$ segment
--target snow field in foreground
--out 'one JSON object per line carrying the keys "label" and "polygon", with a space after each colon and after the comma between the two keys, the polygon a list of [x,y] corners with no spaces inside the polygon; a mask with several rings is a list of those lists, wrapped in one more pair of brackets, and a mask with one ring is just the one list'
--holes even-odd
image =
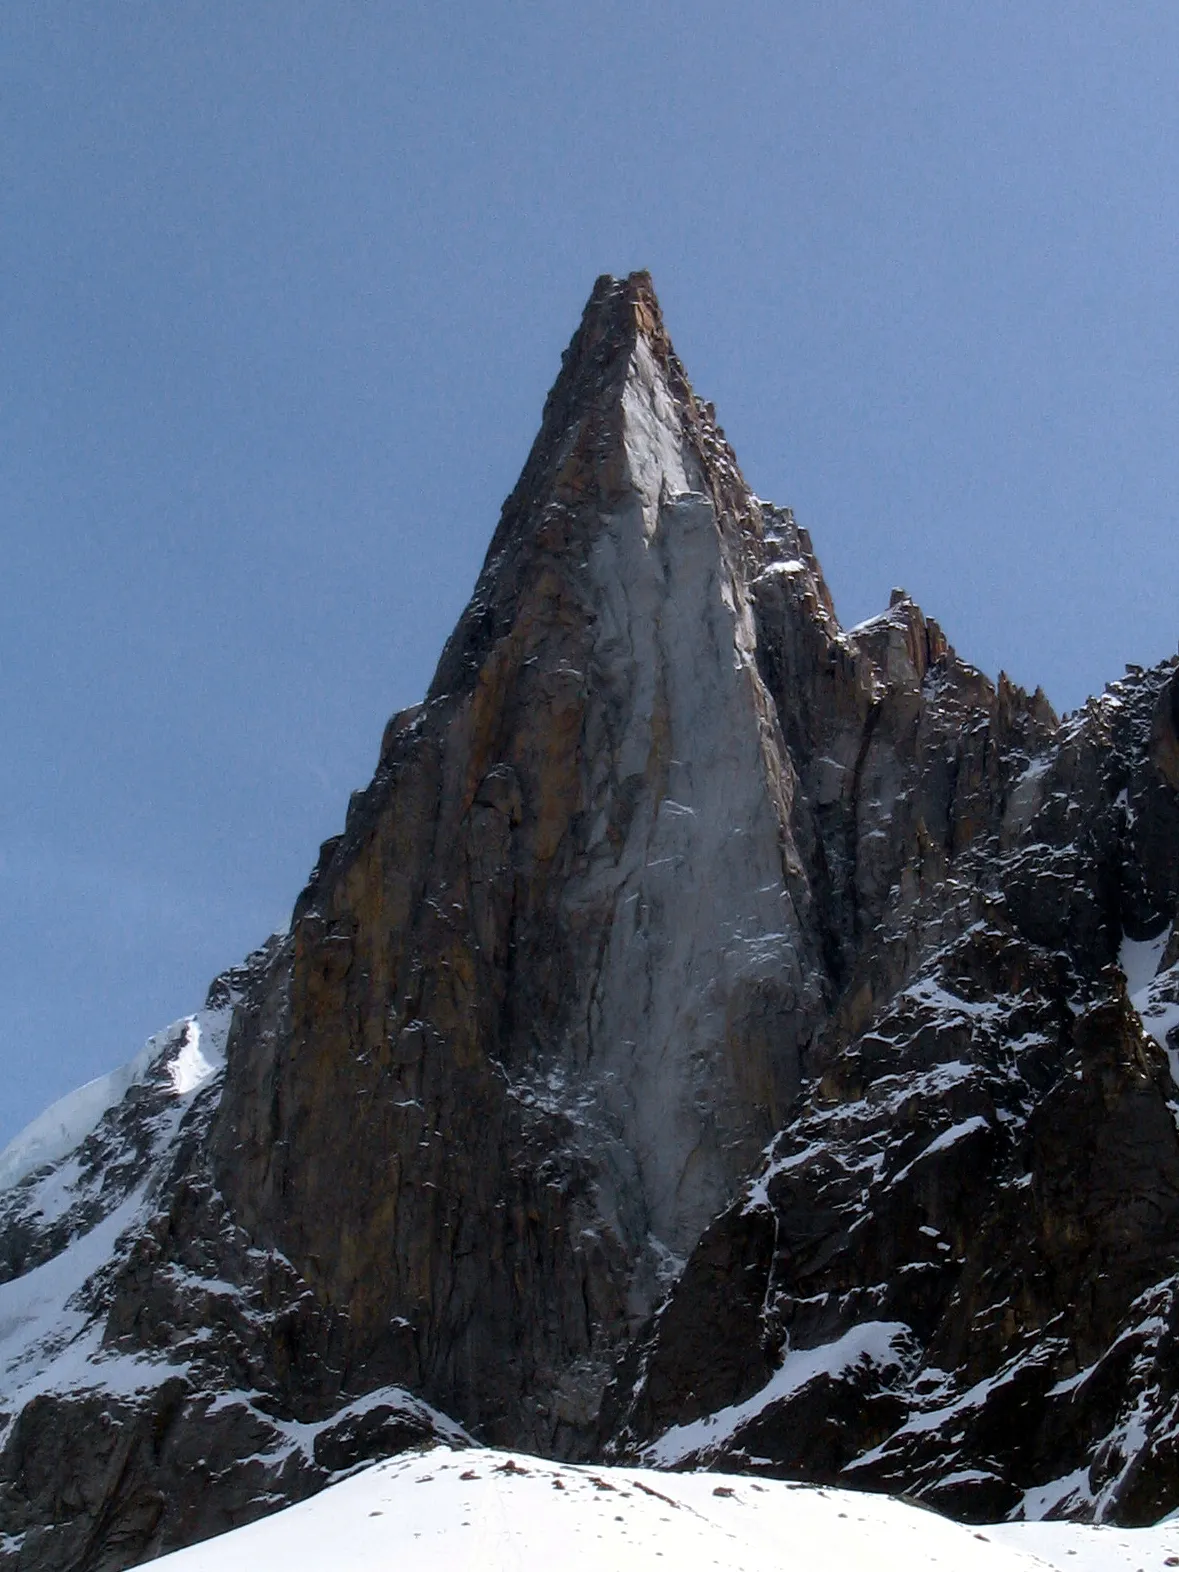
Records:
{"label": "snow field in foreground", "polygon": [[642,1469],[575,1467],[490,1450],[435,1448],[383,1462],[266,1519],[155,1562],[163,1572],[470,1572],[647,1572],[665,1566],[679,1572],[962,1572],[1161,1572],[1179,1556],[1179,1522],[1136,1531],[1045,1523],[972,1528],[887,1497],[713,1473],[671,1474]]}

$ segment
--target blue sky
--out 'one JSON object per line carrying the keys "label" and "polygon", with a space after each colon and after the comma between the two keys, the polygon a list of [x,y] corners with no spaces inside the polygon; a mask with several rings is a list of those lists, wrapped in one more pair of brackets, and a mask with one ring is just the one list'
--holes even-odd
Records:
{"label": "blue sky", "polygon": [[873,613],[901,583],[943,624],[962,655],[1074,706],[1129,662],[1169,656],[1179,636],[1179,445],[1176,440],[1179,11],[1171,4],[735,3],[457,4],[12,4],[0,12],[0,889],[0,1143],[55,1096],[132,1055],[148,1033],[198,1005],[209,978],[282,924],[323,838],[340,828],[348,792],[370,776],[384,718],[422,693],[533,436],[544,395],[596,274],[651,268],[673,338],[699,392],[714,400],[751,483],[810,527],[845,623]]}

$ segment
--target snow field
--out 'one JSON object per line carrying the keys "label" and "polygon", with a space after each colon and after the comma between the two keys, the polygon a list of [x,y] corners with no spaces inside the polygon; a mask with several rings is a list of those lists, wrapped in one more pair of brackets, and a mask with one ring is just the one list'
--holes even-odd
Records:
{"label": "snow field", "polygon": [[709,1473],[670,1474],[641,1469],[578,1467],[489,1450],[436,1448],[377,1464],[304,1502],[228,1534],[159,1559],[160,1572],[482,1572],[649,1572],[664,1566],[683,1572],[1046,1572],[1161,1572],[1179,1552],[1179,1522],[1151,1529],[1117,1530],[1070,1524],[1018,1524],[974,1529],[884,1496]]}

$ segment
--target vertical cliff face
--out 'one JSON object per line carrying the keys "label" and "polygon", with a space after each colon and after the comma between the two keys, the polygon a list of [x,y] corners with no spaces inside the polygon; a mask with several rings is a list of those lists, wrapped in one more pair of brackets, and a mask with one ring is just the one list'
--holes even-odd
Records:
{"label": "vertical cliff face", "polygon": [[562,1446],[593,1419],[606,1361],[757,1156],[800,1086],[800,1062],[823,1008],[825,979],[792,819],[797,779],[759,668],[750,578],[766,558],[765,523],[710,415],[695,399],[669,346],[646,275],[599,282],[568,353],[521,483],[509,501],[471,604],[445,653],[425,706],[391,725],[372,786],[353,803],[344,837],[327,847],[258,1011],[235,1035],[215,1140],[223,1189],[252,1232],[283,1250],[348,1321],[350,1359],[384,1368],[495,1437]]}

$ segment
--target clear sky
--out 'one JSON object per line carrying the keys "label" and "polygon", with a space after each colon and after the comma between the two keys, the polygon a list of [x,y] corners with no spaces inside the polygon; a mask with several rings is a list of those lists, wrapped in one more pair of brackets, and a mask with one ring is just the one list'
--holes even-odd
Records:
{"label": "clear sky", "polygon": [[209,978],[283,924],[322,839],[340,828],[349,791],[369,779],[386,715],[421,696],[533,436],[545,394],[596,274],[651,268],[673,338],[698,391],[713,400],[752,485],[810,527],[846,624],[881,609],[893,584],[908,587],[966,657],[1075,706],[1124,666],[1171,655],[1178,639],[1179,7],[1167,3],[905,3],[901,0],[597,0],[593,3],[117,3],[7,1],[0,26],[0,1144],[54,1097],[134,1054],[146,1034],[199,1005]]}

